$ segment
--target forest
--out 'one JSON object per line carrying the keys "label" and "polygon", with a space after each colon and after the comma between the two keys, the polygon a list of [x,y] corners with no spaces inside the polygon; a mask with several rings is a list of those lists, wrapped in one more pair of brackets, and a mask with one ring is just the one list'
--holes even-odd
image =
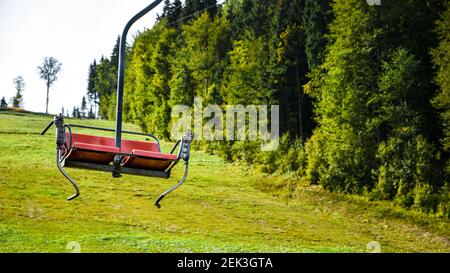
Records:
{"label": "forest", "polygon": [[[317,184],[329,191],[368,196],[372,200],[389,200],[401,206],[450,219],[450,0],[382,0],[380,5],[371,5],[365,0],[226,0],[219,3],[215,0],[165,0],[163,12],[153,27],[135,34],[133,43],[128,45],[125,81],[124,118],[149,132],[170,140],[171,110],[176,105],[193,105],[195,97],[201,97],[204,104],[231,105],[280,105],[280,145],[276,151],[260,151],[259,141],[196,141],[196,147],[220,156],[228,162],[242,162],[267,174],[288,175],[310,184]],[[119,38],[109,56],[103,56],[90,64],[87,88],[88,102],[103,119],[115,119]]]}

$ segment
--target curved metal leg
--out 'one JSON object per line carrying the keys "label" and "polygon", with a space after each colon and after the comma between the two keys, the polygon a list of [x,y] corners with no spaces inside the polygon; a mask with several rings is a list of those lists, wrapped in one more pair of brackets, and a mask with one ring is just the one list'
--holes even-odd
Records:
{"label": "curved metal leg", "polygon": [[74,199],[80,195],[80,191],[78,186],[74,180],[66,173],[61,165],[61,149],[57,149],[56,162],[59,170],[71,183],[74,187],[76,191],[76,193],[66,199],[69,201],[70,201]]}
{"label": "curved metal leg", "polygon": [[185,162],[185,171],[183,177],[179,182],[179,183],[174,186],[159,196],[155,203],[155,206],[159,209],[161,208],[160,201],[167,195],[182,185],[185,181],[187,177],[188,171],[188,162]]}

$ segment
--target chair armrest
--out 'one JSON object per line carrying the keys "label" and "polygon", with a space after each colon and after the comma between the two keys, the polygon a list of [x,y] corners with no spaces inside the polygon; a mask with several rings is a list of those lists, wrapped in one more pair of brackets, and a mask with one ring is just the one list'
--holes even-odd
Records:
{"label": "chair armrest", "polygon": [[180,144],[181,140],[178,140],[172,149],[170,153],[170,154],[174,154],[173,153],[179,144]]}

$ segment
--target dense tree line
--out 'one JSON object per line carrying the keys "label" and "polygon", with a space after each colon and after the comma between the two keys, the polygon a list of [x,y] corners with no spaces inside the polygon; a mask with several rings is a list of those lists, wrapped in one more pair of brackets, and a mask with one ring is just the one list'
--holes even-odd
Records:
{"label": "dense tree line", "polygon": [[119,49],[120,38],[118,37],[112,52],[109,57],[102,56],[98,63],[95,59],[91,65],[90,63],[89,69],[87,87],[87,97],[90,105],[94,108],[92,113],[97,113],[101,118],[110,119],[115,119],[115,113],[116,94],[117,84],[117,76]]}
{"label": "dense tree line", "polygon": [[[228,0],[222,5],[217,5],[216,0],[166,1],[163,12],[153,28],[138,34],[127,50],[127,65],[125,85],[125,119],[165,138],[170,138],[171,110],[177,104],[194,105],[194,96],[202,97],[204,104],[233,105],[280,105],[280,130],[283,136],[277,151],[261,153],[258,142],[221,141],[197,143],[208,151],[217,153],[229,161],[242,160],[270,173],[291,173],[321,185],[327,190],[367,195],[374,199],[391,200],[405,206],[450,217],[449,185],[450,165],[448,158],[450,146],[450,2],[443,0],[384,0],[381,5],[368,5],[366,0]],[[111,56],[91,65],[88,84],[88,99],[97,106],[101,117],[114,119],[118,43]]]}

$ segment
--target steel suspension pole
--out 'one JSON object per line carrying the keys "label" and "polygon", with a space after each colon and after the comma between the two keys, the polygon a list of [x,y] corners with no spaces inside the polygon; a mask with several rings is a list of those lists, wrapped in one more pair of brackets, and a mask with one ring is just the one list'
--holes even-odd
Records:
{"label": "steel suspension pole", "polygon": [[[126,25],[120,38],[119,61],[118,77],[117,94],[116,118],[115,139],[115,144],[117,148],[121,149],[122,120],[123,97],[124,89],[124,76],[126,56],[126,45],[127,35],[129,30],[134,23],[153,9],[160,4],[163,0],[156,0],[129,20],[129,21]],[[117,165],[120,160],[116,155],[115,162]]]}

